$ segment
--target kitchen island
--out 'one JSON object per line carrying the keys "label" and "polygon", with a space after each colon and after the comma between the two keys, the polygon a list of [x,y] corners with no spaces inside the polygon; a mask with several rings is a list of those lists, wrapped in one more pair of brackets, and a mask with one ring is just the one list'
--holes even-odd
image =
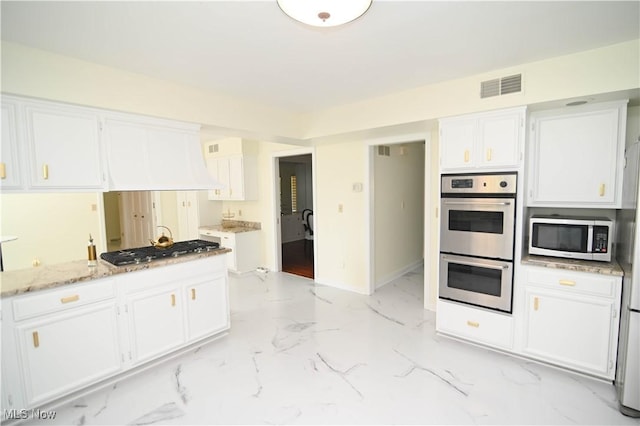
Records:
{"label": "kitchen island", "polygon": [[4,416],[23,409],[33,409],[57,404],[145,369],[190,349],[225,335],[230,326],[226,258],[229,249],[219,249],[151,262],[116,267],[99,260],[97,267],[88,267],[86,260],[45,267],[2,273],[2,407]]}

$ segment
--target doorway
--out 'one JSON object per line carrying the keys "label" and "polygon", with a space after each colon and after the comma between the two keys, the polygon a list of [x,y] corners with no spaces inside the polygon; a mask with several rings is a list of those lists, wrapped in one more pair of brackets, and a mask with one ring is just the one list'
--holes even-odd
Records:
{"label": "doorway", "polygon": [[107,241],[107,251],[113,251],[149,245],[149,241],[154,238],[155,218],[155,206],[153,193],[149,191],[124,191],[122,192],[108,192],[103,195],[104,204],[105,226]]}
{"label": "doorway", "polygon": [[278,248],[279,266],[282,271],[312,279],[315,277],[315,228],[313,182],[313,155],[309,154],[304,154],[284,156],[276,158],[277,193],[278,205],[279,229]]}

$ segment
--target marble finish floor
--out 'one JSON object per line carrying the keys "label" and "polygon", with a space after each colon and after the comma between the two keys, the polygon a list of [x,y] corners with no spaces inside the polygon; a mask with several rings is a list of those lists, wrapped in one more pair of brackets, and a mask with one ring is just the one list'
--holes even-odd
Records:
{"label": "marble finish floor", "polygon": [[47,425],[62,424],[386,424],[640,424],[640,420],[626,417],[619,413],[612,385],[463,343],[436,335],[434,327],[435,315],[423,309],[423,276],[421,268],[385,286],[369,297],[313,284],[311,280],[283,273],[253,273],[230,279],[231,329],[229,335],[128,379],[59,407],[55,419],[45,421]]}

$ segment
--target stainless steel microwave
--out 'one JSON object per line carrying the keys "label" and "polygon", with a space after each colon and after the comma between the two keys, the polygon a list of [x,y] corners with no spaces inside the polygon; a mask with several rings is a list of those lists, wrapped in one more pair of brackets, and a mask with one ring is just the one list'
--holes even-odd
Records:
{"label": "stainless steel microwave", "polygon": [[611,256],[614,222],[607,218],[594,218],[559,216],[531,216],[529,226],[529,254],[576,259],[603,261],[611,261]]}

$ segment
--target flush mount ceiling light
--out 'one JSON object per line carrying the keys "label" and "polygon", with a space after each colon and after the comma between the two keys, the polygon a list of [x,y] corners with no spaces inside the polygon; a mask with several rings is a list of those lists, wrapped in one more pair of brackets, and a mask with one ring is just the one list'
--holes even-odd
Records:
{"label": "flush mount ceiling light", "polygon": [[312,26],[323,27],[332,27],[348,23],[362,16],[370,7],[372,0],[276,0],[282,11],[290,17],[298,21]]}

